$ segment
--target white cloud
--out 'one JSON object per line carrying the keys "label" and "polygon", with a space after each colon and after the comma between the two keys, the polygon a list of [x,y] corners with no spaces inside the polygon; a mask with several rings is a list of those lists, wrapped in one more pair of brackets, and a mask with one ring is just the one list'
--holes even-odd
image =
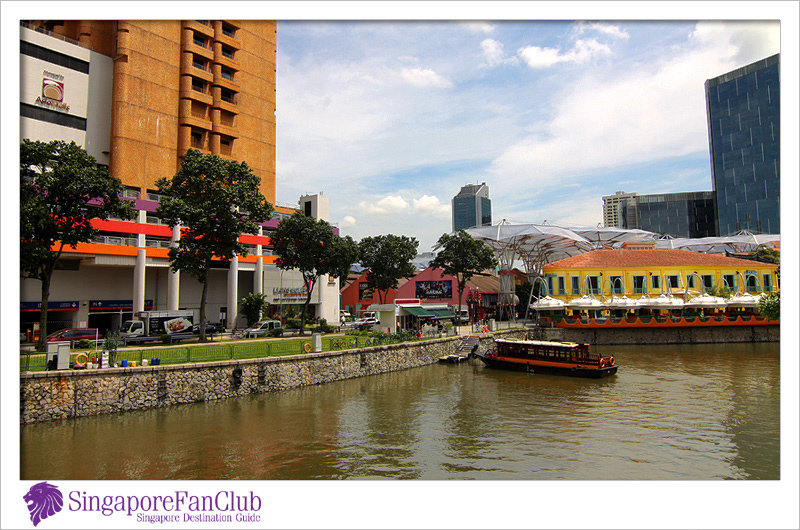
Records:
{"label": "white cloud", "polygon": [[400,72],[402,78],[410,84],[419,87],[423,87],[448,88],[453,86],[451,82],[431,69],[415,68],[403,68]]}
{"label": "white cloud", "polygon": [[485,61],[485,66],[492,67],[502,64],[514,64],[518,63],[518,59],[515,57],[505,57],[502,43],[491,38],[487,38],[480,43]]}
{"label": "white cloud", "polygon": [[347,215],[342,218],[342,221],[338,224],[342,228],[347,228],[354,227],[357,223],[356,224],[356,220],[353,216]]}
{"label": "white cloud", "polygon": [[369,214],[375,214],[382,215],[399,213],[408,209],[409,207],[409,203],[399,195],[394,196],[390,195],[382,198],[376,202],[361,201],[358,206],[359,210]]}
{"label": "white cloud", "polygon": [[559,63],[570,63],[585,64],[597,57],[607,56],[611,56],[611,50],[607,45],[599,43],[596,39],[579,39],[575,43],[573,48],[563,53],[557,48],[546,48],[535,46],[529,46],[518,49],[518,54],[527,65],[532,68],[546,68]]}
{"label": "white cloud", "polygon": [[448,203],[443,203],[435,196],[424,195],[418,199],[413,199],[413,209],[416,214],[421,216],[430,215],[440,219],[449,219],[451,216],[451,205]]}
{"label": "white cloud", "polygon": [[581,34],[587,31],[594,31],[613,37],[621,39],[628,39],[629,35],[626,30],[622,30],[617,26],[605,23],[597,22],[583,22],[578,24],[577,25],[578,34]]}
{"label": "white cloud", "polygon": [[474,22],[460,22],[459,25],[465,28],[474,33],[490,33],[494,31],[496,25],[488,22],[481,22],[478,21]]}

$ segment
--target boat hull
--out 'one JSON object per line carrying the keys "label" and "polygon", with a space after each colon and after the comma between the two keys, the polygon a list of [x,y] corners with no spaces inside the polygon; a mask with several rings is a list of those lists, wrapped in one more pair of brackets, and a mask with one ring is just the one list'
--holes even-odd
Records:
{"label": "boat hull", "polygon": [[538,363],[534,360],[518,360],[511,361],[503,358],[480,356],[481,359],[486,366],[490,368],[517,371],[539,374],[546,374],[588,378],[603,378],[616,374],[617,370],[617,365],[602,367],[604,368],[576,366],[571,367],[551,366],[546,364]]}

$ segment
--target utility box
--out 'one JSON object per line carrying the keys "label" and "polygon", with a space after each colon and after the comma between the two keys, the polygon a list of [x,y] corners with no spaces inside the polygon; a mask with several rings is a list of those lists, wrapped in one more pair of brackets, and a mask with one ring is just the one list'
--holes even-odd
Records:
{"label": "utility box", "polygon": [[47,369],[65,370],[69,369],[70,343],[68,342],[48,342],[47,347]]}
{"label": "utility box", "polygon": [[496,331],[497,328],[495,319],[490,319],[489,322],[489,331]]}
{"label": "utility box", "polygon": [[316,353],[320,353],[322,350],[322,341],[321,343],[322,335],[319,333],[312,333],[312,352]]}

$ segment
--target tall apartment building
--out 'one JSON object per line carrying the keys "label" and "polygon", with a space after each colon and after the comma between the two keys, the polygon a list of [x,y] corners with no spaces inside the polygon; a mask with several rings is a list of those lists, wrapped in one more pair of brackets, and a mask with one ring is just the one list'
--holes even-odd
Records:
{"label": "tall apartment building", "polygon": [[[603,203],[603,218],[605,227],[633,228],[637,228],[635,216],[635,199],[640,195],[637,193],[626,193],[623,191],[618,191],[613,195],[602,197]],[[629,211],[629,207],[634,209]]]}
{"label": "tall apartment building", "polygon": [[[68,250],[53,280],[49,311],[56,311],[49,320],[66,326],[87,325],[113,330],[132,313],[149,309],[197,309],[200,298],[199,284],[190,276],[170,272],[167,251],[179,235],[177,228],[164,225],[155,214],[158,203],[155,181],[175,175],[188,148],[246,163],[261,180],[260,190],[270,202],[275,203],[275,178],[276,22],[270,21],[56,21],[23,21],[20,30],[20,129],[22,138],[45,141],[57,139],[76,142],[122,182],[139,215],[131,222],[112,220],[95,222],[102,234],[94,241]],[[276,205],[275,217],[263,225],[258,235],[242,235],[239,240],[249,247],[249,254],[217,265],[211,275],[207,312],[210,320],[224,320],[230,328],[245,324],[236,312],[240,299],[249,292],[274,292],[274,302],[292,306],[299,301],[288,294],[303,291],[302,276],[295,271],[279,272],[270,251],[268,234],[282,218],[299,209],[319,218],[327,218],[327,196],[302,197],[298,205]],[[313,301],[317,315],[336,322],[338,315],[338,286],[322,281]],[[38,320],[39,282],[25,279],[21,287],[21,315],[24,329]]]}
{"label": "tall apartment building", "polygon": [[717,200],[717,234],[726,235],[745,229],[755,233],[780,233],[780,55],[772,56],[706,81],[705,90],[713,187]]}
{"label": "tall apartment building", "polygon": [[489,226],[492,224],[491,201],[489,197],[489,189],[485,182],[481,184],[463,186],[459,192],[452,200],[452,221],[453,231],[481,226]]}

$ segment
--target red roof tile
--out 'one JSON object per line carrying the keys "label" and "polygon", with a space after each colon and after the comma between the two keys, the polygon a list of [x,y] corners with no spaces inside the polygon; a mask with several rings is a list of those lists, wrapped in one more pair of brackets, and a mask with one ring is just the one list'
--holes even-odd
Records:
{"label": "red roof tile", "polygon": [[706,254],[687,250],[669,249],[661,250],[596,250],[554,262],[544,266],[544,270],[556,268],[581,268],[598,267],[609,268],[632,267],[702,266],[719,267],[754,267],[755,265],[753,261],[728,257],[723,254]]}

